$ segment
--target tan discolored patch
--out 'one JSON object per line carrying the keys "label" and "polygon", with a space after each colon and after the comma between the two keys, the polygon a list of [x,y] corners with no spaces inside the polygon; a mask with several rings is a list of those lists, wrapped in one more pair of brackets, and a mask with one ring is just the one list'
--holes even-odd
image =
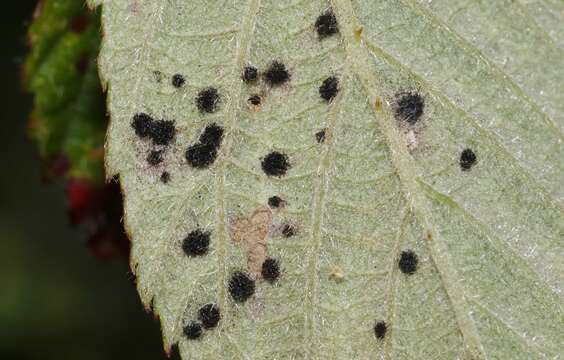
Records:
{"label": "tan discolored patch", "polygon": [[329,278],[337,282],[339,282],[343,281],[345,276],[344,273],[343,269],[339,266],[335,265],[333,267],[332,265],[329,271]]}
{"label": "tan discolored patch", "polygon": [[362,37],[363,31],[364,30],[362,26],[358,26],[354,31],[354,33],[356,41],[360,41]]}
{"label": "tan discolored patch", "polygon": [[263,263],[267,258],[267,240],[272,223],[272,213],[270,209],[266,208],[259,208],[252,213],[250,217],[242,217],[236,218],[231,221],[231,238],[233,242],[238,244],[245,248],[248,254],[247,263],[248,271],[256,277],[260,277]]}

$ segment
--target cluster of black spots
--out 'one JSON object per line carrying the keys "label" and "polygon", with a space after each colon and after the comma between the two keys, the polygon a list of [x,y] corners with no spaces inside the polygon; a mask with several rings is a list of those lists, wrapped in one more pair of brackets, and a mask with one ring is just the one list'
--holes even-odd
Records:
{"label": "cluster of black spots", "polygon": [[315,23],[315,28],[317,32],[320,39],[322,39],[338,33],[339,29],[338,28],[338,23],[333,11],[330,9],[318,17]]}
{"label": "cluster of black spots", "polygon": [[160,181],[165,184],[169,182],[171,177],[169,172],[165,171],[163,172],[162,172],[160,177]]}
{"label": "cluster of black spots", "polygon": [[268,203],[269,207],[274,208],[279,208],[284,202],[285,201],[278,196],[273,196],[268,199]]}
{"label": "cluster of black spots", "polygon": [[296,231],[294,226],[289,224],[286,224],[282,229],[282,235],[287,238],[294,236]]}
{"label": "cluster of black spots", "polygon": [[280,267],[278,261],[274,259],[270,258],[268,258],[263,262],[261,272],[262,277],[266,280],[271,283],[273,283],[277,280],[280,275]]}
{"label": "cluster of black spots", "polygon": [[385,337],[387,330],[387,325],[384,321],[380,321],[376,323],[374,327],[374,332],[377,339],[382,339]]}
{"label": "cluster of black spots", "polygon": [[147,161],[151,166],[155,166],[159,164],[163,161],[163,152],[160,150],[152,150],[147,157]]}
{"label": "cluster of black spots", "polygon": [[472,150],[468,148],[462,151],[460,157],[459,163],[462,170],[465,171],[470,170],[476,162],[477,161],[477,157],[473,150]]}
{"label": "cluster of black spots", "polygon": [[155,120],[149,115],[145,113],[139,113],[134,115],[133,120],[131,124],[136,134],[141,138],[151,138],[154,144],[159,145],[168,145],[173,140],[176,133],[176,129],[173,120]]}
{"label": "cluster of black spots", "polygon": [[243,71],[242,78],[246,83],[248,83],[255,82],[258,78],[258,69],[252,66],[246,66]]}
{"label": "cluster of black spots", "polygon": [[183,328],[184,333],[187,338],[192,340],[199,339],[202,335],[203,332],[202,325],[196,322],[192,322],[187,325]]}
{"label": "cluster of black spots", "polygon": [[405,274],[410,275],[416,272],[418,263],[418,258],[416,254],[414,252],[410,250],[406,250],[401,253],[398,265],[401,271]]}
{"label": "cluster of black spots", "polygon": [[265,156],[261,163],[263,171],[269,176],[280,176],[285,175],[288,170],[291,166],[287,155],[276,151],[274,151]]}
{"label": "cluster of black spots", "polygon": [[321,98],[326,101],[329,102],[336,96],[339,90],[338,86],[339,82],[337,78],[333,76],[331,76],[324,80],[322,84],[319,88],[319,93]]}
{"label": "cluster of black spots", "polygon": [[251,105],[258,106],[261,104],[261,97],[257,94],[256,94],[249,97],[248,101]]}
{"label": "cluster of black spots", "polygon": [[395,112],[396,119],[407,122],[410,125],[415,125],[420,118],[423,114],[424,108],[424,100],[422,96],[417,93],[408,92],[406,93],[402,93],[398,95],[399,97],[397,101]]}
{"label": "cluster of black spots", "polygon": [[211,165],[217,157],[219,149],[221,145],[223,137],[223,128],[214,123],[206,127],[199,138],[199,142],[190,146],[187,150],[185,156],[189,165],[196,168],[205,168]]}
{"label": "cluster of black spots", "polygon": [[255,290],[255,282],[250,276],[245,273],[240,271],[235,271],[232,275],[228,285],[228,289],[232,298],[238,302],[244,302],[254,294]]}
{"label": "cluster of black spots", "polygon": [[196,99],[196,103],[198,108],[201,113],[212,113],[217,110],[220,99],[219,94],[217,88],[209,87],[199,92]]}
{"label": "cluster of black spots", "polygon": [[326,135],[326,130],[324,129],[322,130],[321,130],[315,134],[316,139],[318,143],[323,143],[325,141]]}
{"label": "cluster of black spots", "polygon": [[185,83],[186,82],[184,76],[180,74],[174,74],[172,77],[171,81],[172,85],[176,88],[178,88],[182,87]]}
{"label": "cluster of black spots", "polygon": [[286,82],[291,78],[290,74],[286,68],[284,64],[278,61],[273,61],[270,66],[264,74],[264,78],[269,85],[274,86],[280,85]]}
{"label": "cluster of black spots", "polygon": [[198,317],[202,324],[205,329],[211,329],[216,327],[221,319],[220,309],[217,305],[209,303],[205,305],[199,309],[198,313]]}
{"label": "cluster of black spots", "polygon": [[203,255],[207,253],[209,249],[210,237],[210,232],[205,232],[200,229],[192,230],[183,241],[182,248],[185,254],[189,256],[199,256]]}

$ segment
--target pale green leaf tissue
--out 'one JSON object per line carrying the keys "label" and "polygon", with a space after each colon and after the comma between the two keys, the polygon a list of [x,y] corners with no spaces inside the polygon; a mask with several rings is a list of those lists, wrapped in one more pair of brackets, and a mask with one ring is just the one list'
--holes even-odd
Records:
{"label": "pale green leaf tissue", "polygon": [[[119,176],[125,199],[125,223],[132,242],[131,264],[141,298],[160,318],[166,349],[177,343],[182,359],[560,359],[564,351],[564,213],[564,2],[557,0],[207,0],[92,0],[92,5],[102,5],[104,38],[99,71],[108,91],[111,120],[106,147],[107,177]],[[226,287],[232,272],[247,269],[247,251],[230,237],[233,220],[267,208],[267,199],[275,194],[285,199],[285,208],[272,210],[272,228],[266,240],[268,256],[279,259],[283,273],[273,285],[257,277],[255,294],[244,303],[234,303]],[[146,158],[152,146],[136,136],[131,126],[132,116],[140,112],[175,121],[178,133],[158,166],[148,166]],[[217,160],[206,170],[188,166],[184,153],[197,140],[204,127],[214,121],[226,129]],[[242,82],[242,69],[250,63],[263,72],[274,59],[286,64],[292,80],[279,87]],[[419,92],[425,99],[424,115],[413,128],[399,122],[394,115],[398,92]],[[208,330],[196,341],[183,336],[183,326],[197,319],[198,308],[207,303],[218,303],[222,317],[217,329]],[[183,237],[198,226],[211,232],[210,252],[203,257],[187,257],[181,249]],[[292,166],[284,177],[269,177],[261,170],[261,159],[273,150],[288,154]],[[217,113],[201,114],[194,102],[199,90],[216,86],[222,99]],[[339,33],[320,40],[313,26],[317,17],[331,7],[339,23]],[[329,75],[339,78],[339,95],[328,104],[319,97],[318,88]],[[414,250],[419,260],[416,273],[407,276],[397,267],[401,251]],[[473,148],[478,161],[469,171],[462,171],[458,159],[465,148]],[[288,239],[276,233],[276,227],[286,223],[295,225],[296,235]],[[389,327],[384,339],[376,339],[373,328],[376,321],[385,321]],[[177,73],[185,75],[186,83],[180,90],[171,85],[170,77]],[[259,110],[248,105],[247,99],[256,92],[264,98]],[[326,128],[326,141],[318,144],[315,133]],[[170,172],[170,183],[159,181],[162,170]]]}

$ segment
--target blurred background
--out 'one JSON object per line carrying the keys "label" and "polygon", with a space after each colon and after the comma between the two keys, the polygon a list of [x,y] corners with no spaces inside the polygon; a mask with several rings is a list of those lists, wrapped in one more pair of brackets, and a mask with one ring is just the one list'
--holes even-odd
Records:
{"label": "blurred background", "polygon": [[0,360],[21,359],[75,359],[88,360],[111,359],[166,359],[162,347],[159,324],[150,314],[145,313],[138,297],[125,257],[118,257],[106,262],[99,261],[88,248],[83,230],[70,225],[65,204],[64,187],[62,182],[53,181],[48,183],[42,180],[42,172],[36,144],[28,139],[26,128],[32,104],[32,96],[23,92],[20,82],[20,68],[27,50],[25,35],[36,1],[32,0],[7,1],[0,22],[3,47],[0,70],[5,83],[1,90],[1,111],[0,150],[2,166],[0,178]]}

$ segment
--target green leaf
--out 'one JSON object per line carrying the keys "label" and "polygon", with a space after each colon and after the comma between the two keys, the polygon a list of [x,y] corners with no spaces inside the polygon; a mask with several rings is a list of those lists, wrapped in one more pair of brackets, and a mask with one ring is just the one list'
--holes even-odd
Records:
{"label": "green leaf", "polygon": [[[558,1],[518,1],[314,0],[153,1],[99,0],[103,7],[104,40],[100,60],[101,75],[109,89],[108,103],[111,119],[107,142],[107,177],[119,175],[125,198],[125,223],[132,240],[132,263],[142,300],[160,316],[166,349],[177,343],[184,359],[556,359],[564,348],[562,290],[564,147],[563,3]],[[131,122],[140,112],[157,119],[174,120],[177,134],[168,146],[137,136]],[[207,303],[217,304],[222,312],[218,328],[206,330],[197,341],[184,336],[183,327],[198,320],[198,310]],[[210,250],[203,255],[185,255],[182,241],[195,229],[210,236]],[[244,302],[249,285],[234,296],[228,287],[235,271],[243,271],[256,280],[256,291]],[[268,69],[274,60],[285,64],[291,79],[282,85],[268,84]],[[316,34],[315,20],[331,7],[340,31]],[[261,260],[275,258],[283,271],[273,284],[260,275]],[[329,102],[320,98],[319,87],[331,76],[338,78],[338,95]],[[417,105],[400,111],[405,94],[420,94],[424,102],[423,116],[417,121]],[[198,94],[211,86],[219,91],[217,109],[212,98],[198,110]],[[246,65],[257,66],[260,75],[257,83],[246,83],[240,78]],[[213,122],[225,129],[221,142],[203,130]],[[163,150],[164,162],[150,166],[145,159],[154,150]],[[261,165],[270,152],[279,152],[275,168]],[[186,83],[177,89],[172,85],[173,74],[183,74]],[[284,200],[280,208],[270,209],[267,204],[272,195]],[[374,326],[384,320],[387,332],[376,337]],[[260,106],[249,104],[247,99],[257,93],[262,99]],[[164,170],[171,175],[167,183],[158,180]]]}
{"label": "green leaf", "polygon": [[41,157],[48,161],[64,158],[69,167],[67,175],[71,177],[99,181],[103,179],[103,149],[104,137],[107,121],[105,114],[104,98],[98,76],[95,58],[99,48],[100,36],[99,32],[100,22],[98,13],[88,11],[83,2],[75,0],[46,0],[40,2],[36,10],[35,18],[29,29],[28,37],[31,49],[24,66],[24,87],[34,94],[34,106],[29,127],[32,138],[37,141]]}

